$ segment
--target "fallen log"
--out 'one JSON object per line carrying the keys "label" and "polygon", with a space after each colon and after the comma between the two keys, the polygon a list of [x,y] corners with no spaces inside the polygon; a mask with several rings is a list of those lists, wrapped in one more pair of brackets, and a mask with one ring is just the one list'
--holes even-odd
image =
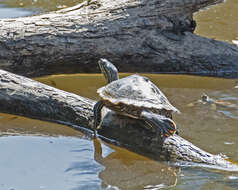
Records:
{"label": "fallen log", "polygon": [[[92,131],[93,127],[93,107],[95,101],[67,92],[54,88],[30,79],[1,70],[0,71],[0,112],[9,113],[49,121],[61,123],[80,129]],[[151,157],[157,160],[163,160],[180,161],[193,162],[221,167],[228,170],[234,169],[238,170],[237,166],[229,161],[224,157],[219,155],[214,155],[204,151],[195,146],[178,135],[173,135],[162,140],[160,135],[157,135],[149,129],[145,127],[143,127],[145,123],[140,120],[131,119],[126,117],[116,115],[114,112],[104,109],[105,118],[102,125],[102,129],[98,131],[101,138],[110,139],[110,142],[118,143],[122,146],[134,151]]]}
{"label": "fallen log", "polygon": [[8,71],[27,76],[36,76],[55,73],[95,72],[99,72],[97,65],[97,60],[102,57],[109,59],[123,72],[185,73],[190,74],[207,75],[227,77],[238,77],[238,48],[230,44],[206,38],[193,34],[196,24],[193,18],[193,13],[204,7],[214,4],[222,2],[222,0],[121,0],[114,1],[107,0],[88,0],[76,6],[58,11],[36,16],[11,19],[0,19],[0,68]]}

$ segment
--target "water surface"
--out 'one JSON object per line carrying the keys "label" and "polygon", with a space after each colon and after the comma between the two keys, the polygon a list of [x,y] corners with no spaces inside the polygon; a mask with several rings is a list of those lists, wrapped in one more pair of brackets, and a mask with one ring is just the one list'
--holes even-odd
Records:
{"label": "water surface", "polygon": [[8,136],[0,138],[0,147],[1,151],[4,155],[1,154],[0,165],[1,170],[0,177],[0,189],[4,189],[8,190],[12,189],[19,190],[48,190],[55,189],[59,190],[76,189],[95,189],[99,189],[100,181],[97,176],[102,167],[93,160],[93,145],[86,140],[80,138],[60,137],[43,137],[21,136]]}
{"label": "water surface", "polygon": [[194,18],[197,22],[197,27],[195,33],[199,34],[200,35],[219,40],[230,42],[233,40],[238,40],[238,1],[236,0],[226,0],[225,3],[219,4],[203,10],[196,14]]}
{"label": "water surface", "polygon": [[10,8],[4,5],[0,4],[0,18],[12,18],[19,17],[28,16],[33,14],[38,11],[34,10],[36,11],[33,10],[29,10],[20,8]]}

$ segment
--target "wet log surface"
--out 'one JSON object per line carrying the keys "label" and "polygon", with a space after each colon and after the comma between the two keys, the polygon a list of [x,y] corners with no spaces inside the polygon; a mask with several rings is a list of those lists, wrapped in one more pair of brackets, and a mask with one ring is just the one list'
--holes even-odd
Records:
{"label": "wet log surface", "polygon": [[58,11],[36,16],[12,19],[0,19],[0,68],[19,74],[27,76],[36,76],[55,73],[99,72],[97,65],[97,60],[102,57],[106,58],[113,62],[119,68],[121,72],[143,72],[166,73],[181,73],[218,76],[227,77],[238,77],[238,48],[230,44],[206,38],[193,34],[196,24],[192,17],[193,13],[204,7],[221,2],[222,0],[121,0],[114,1],[108,0],[88,0],[74,7]]}
{"label": "wet log surface", "polygon": [[[95,101],[67,92],[43,84],[27,78],[4,71],[0,69],[0,112],[10,113],[43,120],[61,123],[68,125],[77,129],[84,129],[88,131],[92,131],[93,117],[93,111],[92,111]],[[228,170],[234,169],[238,170],[238,167],[225,159],[219,155],[214,155],[200,149],[178,135],[174,135],[169,137],[164,140],[149,129],[144,126],[144,122],[139,120],[131,119],[117,115],[111,111],[104,109],[102,113],[106,114],[102,128],[99,132],[99,136],[104,139],[110,139],[110,142],[118,144],[131,150],[151,157],[158,160],[185,161],[206,164],[221,167]]]}

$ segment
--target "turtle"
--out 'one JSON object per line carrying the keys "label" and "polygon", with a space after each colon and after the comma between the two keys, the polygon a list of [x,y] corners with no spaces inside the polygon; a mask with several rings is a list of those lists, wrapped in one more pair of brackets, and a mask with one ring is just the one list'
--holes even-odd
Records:
{"label": "turtle", "polygon": [[135,74],[129,76],[121,79],[119,79],[118,72],[117,68],[110,62],[105,59],[100,59],[98,63],[101,70],[108,83],[107,85],[102,87],[97,90],[97,92],[101,98],[94,106],[93,110],[94,112],[94,134],[96,137],[96,132],[100,127],[103,119],[101,113],[101,111],[104,106],[112,110],[121,115],[127,116],[132,118],[144,120],[149,127],[151,127],[161,134],[162,138],[168,137],[176,132],[176,125],[172,118],[172,113],[176,112],[181,113],[178,109],[173,106],[155,84],[154,84],[146,77]]}
{"label": "turtle", "polygon": [[213,110],[216,110],[217,106],[224,107],[237,107],[237,106],[227,101],[220,100],[214,99],[208,96],[208,95],[204,93],[201,95],[201,99],[196,101],[197,102],[194,102],[187,105],[190,107],[191,107],[197,104],[205,104],[210,105]]}
{"label": "turtle", "polygon": [[211,106],[215,105],[214,107],[218,106],[223,107],[228,107],[232,108],[237,107],[236,105],[231,103],[232,102],[227,101],[214,99],[209,97],[209,96],[204,93],[203,92],[202,98],[201,96],[203,102],[204,102],[205,105],[207,103],[213,105]]}

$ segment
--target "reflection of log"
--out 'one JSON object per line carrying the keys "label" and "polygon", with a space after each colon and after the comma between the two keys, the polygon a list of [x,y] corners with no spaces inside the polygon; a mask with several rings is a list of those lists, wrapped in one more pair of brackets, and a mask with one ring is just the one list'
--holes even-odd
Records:
{"label": "reflection of log", "polygon": [[[0,70],[0,112],[11,113],[44,120],[65,123],[72,126],[79,125],[85,128],[92,129],[92,124],[93,118],[92,109],[95,102],[89,99],[78,96],[40,83],[27,78],[23,77]],[[216,165],[224,167],[235,167],[229,162],[225,160],[220,156],[210,154],[196,147],[179,136],[175,135],[168,138],[162,143],[160,136],[158,136],[150,130],[143,127],[143,122],[139,120],[135,120],[124,117],[120,117],[109,111],[105,110],[106,115],[104,120],[102,129],[98,132],[102,137],[114,140],[118,142],[122,145],[134,151],[148,155],[156,159],[171,160],[181,160]]]}
{"label": "reflection of log", "polygon": [[[94,139],[94,160],[101,164],[104,168],[98,175],[102,182],[102,187],[104,183],[105,184],[109,184],[113,186],[119,187],[119,189],[134,190],[143,189],[147,186],[151,187],[147,189],[157,189],[152,187],[162,183],[164,187],[172,187],[176,185],[177,181],[177,175],[180,171],[180,169],[176,167],[168,167],[168,165],[164,163],[155,161],[128,151],[128,150],[113,147],[113,152],[104,157],[102,155],[102,149],[100,141],[98,139]],[[106,190],[106,187],[102,188]]]}
{"label": "reflection of log", "polygon": [[33,76],[52,73],[67,72],[94,72],[99,71],[96,65],[96,61],[102,57],[108,58],[123,72],[172,72],[202,74],[208,75],[225,76],[232,71],[235,77],[238,71],[238,48],[232,45],[222,42],[197,36],[192,33],[195,27],[195,23],[192,18],[192,14],[202,8],[215,3],[221,2],[222,0],[121,0],[114,1],[108,0],[89,0],[77,6],[59,11],[37,16],[13,19],[4,19],[0,20],[0,68],[20,74],[29,76]]}

